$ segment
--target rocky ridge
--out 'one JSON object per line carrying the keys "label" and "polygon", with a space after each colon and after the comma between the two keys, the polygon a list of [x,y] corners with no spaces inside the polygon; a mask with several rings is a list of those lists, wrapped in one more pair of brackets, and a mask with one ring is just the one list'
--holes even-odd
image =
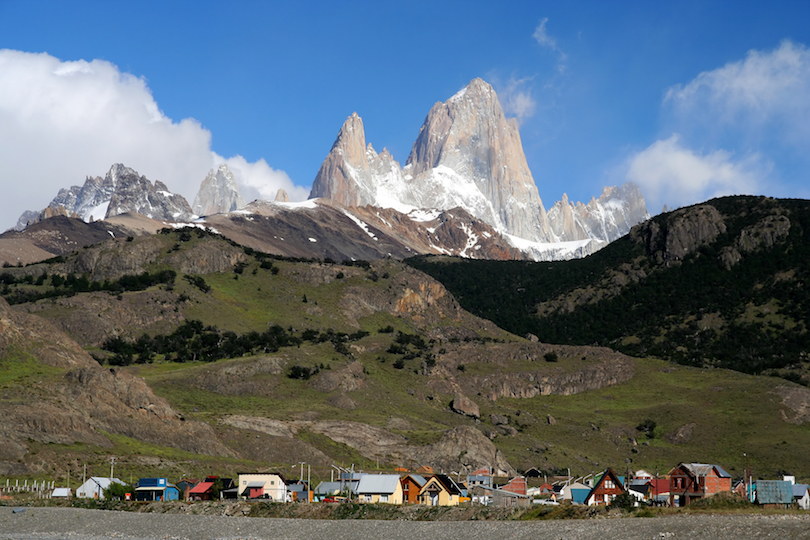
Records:
{"label": "rocky ridge", "polygon": [[180,195],[171,193],[165,184],[159,181],[153,183],[133,170],[121,164],[114,164],[104,177],[87,177],[82,186],[73,186],[68,189],[61,189],[46,209],[40,212],[25,211],[19,219],[15,229],[22,230],[31,224],[56,215],[79,218],[87,222],[99,220],[130,212],[136,212],[153,219],[175,221],[187,221],[195,217],[187,201]]}

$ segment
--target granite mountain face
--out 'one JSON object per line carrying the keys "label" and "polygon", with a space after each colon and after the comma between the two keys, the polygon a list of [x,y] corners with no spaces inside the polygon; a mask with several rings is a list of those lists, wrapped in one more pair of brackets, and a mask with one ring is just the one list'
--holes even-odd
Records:
{"label": "granite mountain face", "polygon": [[[501,232],[515,238],[512,243],[536,259],[553,259],[587,255],[628,232],[630,227],[649,218],[642,194],[635,184],[606,188],[598,199],[593,199],[587,204],[571,204],[565,197],[546,212],[525,157],[516,121],[505,117],[495,92],[490,85],[479,78],[443,103],[436,103],[428,114],[404,168],[385,150],[378,154],[371,145],[366,143],[362,119],[355,112],[347,119],[314,180],[310,198],[328,198],[348,207],[369,205],[406,212],[414,208],[434,208],[446,210],[459,207]],[[577,246],[553,244],[577,241]]]}
{"label": "granite mountain face", "polygon": [[187,221],[195,217],[187,201],[180,195],[170,192],[167,186],[159,181],[152,182],[132,169],[121,164],[114,164],[104,177],[88,177],[82,186],[73,186],[68,189],[61,189],[46,209],[38,213],[29,211],[22,214],[15,228],[20,231],[29,224],[57,215],[79,218],[86,222],[109,218],[129,212],[135,212],[156,220]]}
{"label": "granite mountain face", "polygon": [[[630,231],[631,227],[649,217],[641,191],[633,184],[605,188],[600,197],[586,204],[569,202],[566,195],[546,212],[524,154],[516,120],[507,118],[491,85],[478,78],[445,102],[436,103],[429,112],[403,167],[386,149],[379,153],[366,141],[362,119],[355,112],[346,120],[314,181],[310,194],[311,204],[291,203],[281,189],[274,202],[258,201],[247,206],[240,195],[234,174],[224,164],[210,171],[202,183],[192,206],[157,180],[154,184],[131,169],[116,163],[104,177],[88,177],[84,185],[61,190],[48,207],[40,212],[27,212],[21,216],[16,229],[53,216],[76,217],[87,222],[133,212],[164,222],[187,222],[200,217],[236,241],[280,255],[349,259],[354,258],[406,257],[417,254],[444,254],[475,258],[555,260],[585,257]],[[285,234],[262,232],[271,223]]]}
{"label": "granite mountain face", "polygon": [[203,181],[195,198],[192,208],[195,214],[202,216],[231,212],[243,208],[246,204],[239,192],[237,183],[234,175],[224,163],[216,169],[211,169]]}

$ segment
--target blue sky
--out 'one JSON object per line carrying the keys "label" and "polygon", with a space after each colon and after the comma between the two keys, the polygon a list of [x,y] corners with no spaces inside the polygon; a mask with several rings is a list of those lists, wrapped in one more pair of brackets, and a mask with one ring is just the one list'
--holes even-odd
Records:
{"label": "blue sky", "polygon": [[493,84],[508,114],[519,118],[524,149],[546,209],[567,192],[570,200],[586,202],[604,187],[634,180],[642,187],[651,213],[732,192],[810,198],[810,51],[810,2],[543,2],[184,2],[0,1],[0,182],[6,194],[0,201],[0,230],[12,226],[22,210],[46,207],[59,188],[82,183],[86,175],[103,175],[113,162],[122,162],[191,199],[212,164],[226,161],[236,170],[246,198],[269,197],[281,186],[295,198],[303,198],[344,121],[355,110],[364,120],[367,140],[379,151],[385,146],[403,165],[431,105],[448,98],[477,76]]}

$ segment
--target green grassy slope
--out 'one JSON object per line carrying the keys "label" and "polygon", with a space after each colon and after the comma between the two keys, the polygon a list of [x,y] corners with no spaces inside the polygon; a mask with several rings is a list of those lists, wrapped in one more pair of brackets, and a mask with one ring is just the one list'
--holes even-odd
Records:
{"label": "green grassy slope", "polygon": [[[524,340],[453,309],[456,301],[429,288],[430,280],[397,261],[379,261],[368,267],[313,261],[271,260],[246,251],[240,261],[226,271],[196,275],[211,289],[204,290],[178,272],[175,281],[149,286],[145,291],[125,290],[107,295],[114,304],[154,293],[169,294],[168,311],[241,336],[277,325],[300,342],[273,350],[252,352],[247,356],[208,362],[175,362],[172,355],[158,355],[139,365],[137,353],[127,369],[143,377],[154,390],[187,418],[209,422],[238,456],[232,459],[204,457],[148,445],[123,437],[113,437],[113,448],[33,444],[30,459],[79,463],[89,455],[98,469],[114,454],[120,457],[122,471],[177,476],[213,474],[232,475],[240,470],[268,467],[288,470],[301,459],[316,464],[315,475],[325,480],[333,462],[374,470],[379,464],[358,450],[302,427],[292,442],[248,429],[235,428],[224,422],[231,414],[287,421],[337,420],[363,422],[405,437],[409,445],[434,444],[448,428],[465,424],[485,432],[518,470],[533,466],[551,472],[569,469],[575,474],[587,474],[610,466],[622,471],[626,465],[664,472],[681,461],[717,462],[739,476],[746,451],[757,475],[771,477],[785,470],[810,479],[810,467],[803,458],[810,439],[808,424],[790,423],[797,414],[782,402],[780,386],[802,389],[780,379],[752,376],[722,369],[696,369],[647,358],[630,360],[634,376],[625,384],[576,394],[490,400],[468,389],[467,394],[482,408],[480,421],[453,413],[448,406],[458,388],[471,388],[471,381],[526,373],[538,378],[576,372],[595,361],[573,348],[557,346],[557,361],[504,355],[500,347],[525,344]],[[517,313],[533,304],[517,300],[543,288],[561,293],[577,283],[599,283],[598,258],[561,265],[514,263],[503,267],[484,262],[439,263],[433,266],[480,268],[480,273],[464,273],[465,278],[485,284],[504,314],[511,305]],[[179,232],[143,240],[161,242],[161,256],[142,269],[151,272],[170,268],[165,258],[208,243],[228,243],[206,236],[179,241]],[[70,308],[48,299],[37,302],[42,317],[63,309],[91,309],[95,304],[74,303]],[[358,361],[361,375],[345,376],[344,387],[321,385],[327,373],[346,373]],[[304,330],[336,334],[368,333],[345,341],[304,339]],[[144,333],[168,335],[177,328],[150,324],[127,330],[133,339]],[[30,369],[17,361],[4,382],[18,389]],[[57,290],[50,282],[15,282],[7,290]],[[511,285],[494,295],[500,268],[514,268]],[[604,256],[620,261],[637,248],[625,241]],[[408,345],[397,351],[399,333],[423,337],[424,347]],[[307,380],[290,378],[293,366],[320,370]],[[508,429],[491,424],[491,414],[509,417]],[[647,420],[656,423],[650,437],[635,428]],[[379,468],[419,465],[382,459]],[[523,270],[557,276],[554,280],[535,279]],[[410,298],[410,308],[397,312],[398,301]],[[545,322],[528,328],[541,336]],[[99,293],[75,291],[77,300]],[[458,297],[462,305],[470,299],[463,291]],[[56,273],[58,262],[48,266],[49,275]]]}

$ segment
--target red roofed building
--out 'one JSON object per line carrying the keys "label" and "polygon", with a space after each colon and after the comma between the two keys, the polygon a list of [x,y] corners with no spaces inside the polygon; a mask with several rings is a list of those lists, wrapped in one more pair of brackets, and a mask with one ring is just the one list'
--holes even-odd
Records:
{"label": "red roofed building", "polygon": [[213,496],[212,497],[214,482],[201,482],[188,490],[188,499],[197,501],[204,500],[212,500]]}
{"label": "red roofed building", "polygon": [[527,495],[527,481],[525,477],[520,476],[512,478],[507,484],[500,487],[502,490],[523,495]]}

